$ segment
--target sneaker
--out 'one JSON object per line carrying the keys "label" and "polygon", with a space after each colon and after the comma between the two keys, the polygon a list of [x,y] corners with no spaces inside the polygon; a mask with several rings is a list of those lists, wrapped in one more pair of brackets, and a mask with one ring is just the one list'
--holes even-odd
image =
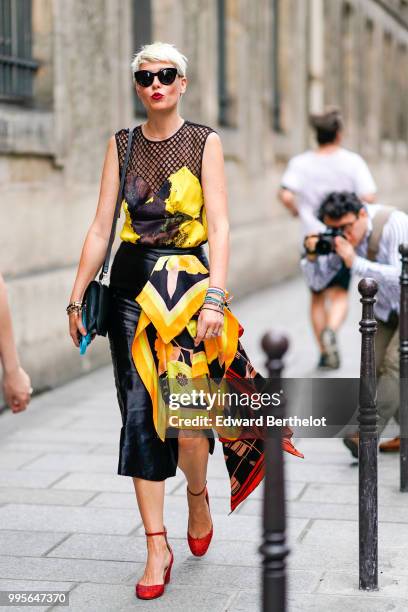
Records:
{"label": "sneaker", "polygon": [[346,436],[343,440],[344,445],[349,449],[351,453],[354,458],[358,458],[359,454],[359,437],[358,432],[354,434],[349,436]]}
{"label": "sneaker", "polygon": [[324,367],[328,369],[338,369],[340,366],[340,361],[337,343],[336,335],[333,330],[329,328],[325,328],[321,334],[321,340],[324,350],[322,354],[325,356],[324,363]]}
{"label": "sneaker", "polygon": [[327,354],[323,353],[321,353],[317,366],[318,369],[322,369],[323,370],[327,369],[331,369],[329,364],[328,362],[328,358]]}
{"label": "sneaker", "polygon": [[381,452],[399,452],[400,450],[400,437],[397,437],[393,439],[385,442],[382,442],[379,446],[380,453]]}

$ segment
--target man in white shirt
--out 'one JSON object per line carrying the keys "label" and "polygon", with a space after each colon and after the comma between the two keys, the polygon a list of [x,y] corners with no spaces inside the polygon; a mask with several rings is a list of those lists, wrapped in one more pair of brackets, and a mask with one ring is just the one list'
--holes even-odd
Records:
{"label": "man in white shirt", "polygon": [[[300,263],[309,285],[316,290],[325,286],[343,265],[360,276],[373,278],[379,283],[374,310],[378,325],[375,341],[376,363],[378,380],[377,395],[377,407],[379,416],[378,429],[379,436],[392,416],[399,422],[399,325],[401,261],[399,251],[399,244],[408,243],[408,215],[401,211],[378,205],[364,205],[355,194],[346,192],[328,194],[319,210],[319,218],[326,226],[340,230],[343,234],[333,238],[333,252],[326,255],[316,255],[316,248],[319,238],[314,234],[308,235],[305,240],[306,255]],[[358,457],[358,438],[356,434],[343,440],[355,457]],[[380,445],[380,450],[393,451],[399,450],[399,437],[390,442]]]}
{"label": "man in white shirt", "polygon": [[[345,191],[354,192],[365,202],[373,202],[375,198],[376,186],[367,165],[360,155],[341,147],[343,124],[338,108],[328,108],[324,114],[311,116],[311,125],[315,129],[318,146],[317,150],[309,150],[292,158],[282,178],[279,196],[282,202],[294,216],[298,216],[301,222],[302,240],[306,234],[324,232],[326,227],[317,219],[317,212],[322,201],[327,194],[334,191]],[[350,271],[343,266],[329,284],[317,291],[312,290],[311,301],[311,316],[313,328],[321,353],[319,368],[336,368],[340,365],[335,333],[345,319],[347,312],[347,291],[350,280]]]}

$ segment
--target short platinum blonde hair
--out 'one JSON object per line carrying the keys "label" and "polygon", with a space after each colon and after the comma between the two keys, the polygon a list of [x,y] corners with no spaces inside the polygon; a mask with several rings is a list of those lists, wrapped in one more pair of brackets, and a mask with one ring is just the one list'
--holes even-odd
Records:
{"label": "short platinum blonde hair", "polygon": [[159,61],[163,62],[168,61],[176,67],[180,76],[186,76],[187,59],[173,44],[156,41],[150,44],[142,46],[140,51],[135,55],[131,63],[131,66],[133,82],[135,82],[134,73],[138,70],[143,62],[150,62]]}

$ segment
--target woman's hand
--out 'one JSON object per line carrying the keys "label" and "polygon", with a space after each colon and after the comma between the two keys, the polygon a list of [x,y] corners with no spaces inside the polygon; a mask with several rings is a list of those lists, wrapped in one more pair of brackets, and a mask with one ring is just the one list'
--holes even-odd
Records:
{"label": "woman's hand", "polygon": [[69,332],[75,346],[79,348],[79,341],[78,334],[84,336],[88,333],[82,323],[82,314],[77,312],[73,312],[69,314]]}
{"label": "woman's hand", "polygon": [[196,346],[204,339],[214,338],[221,335],[224,321],[224,314],[214,309],[205,308],[200,311],[197,324],[197,333],[193,344]]}
{"label": "woman's hand", "polygon": [[6,402],[14,413],[15,413],[25,410],[31,398],[32,391],[30,378],[23,368],[18,366],[13,370],[4,373],[3,382],[3,392]]}

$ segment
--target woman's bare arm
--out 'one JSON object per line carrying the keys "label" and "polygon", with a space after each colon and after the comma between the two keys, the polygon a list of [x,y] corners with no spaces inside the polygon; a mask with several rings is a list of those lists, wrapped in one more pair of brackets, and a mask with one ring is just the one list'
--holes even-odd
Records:
{"label": "woman's bare arm", "polygon": [[203,154],[201,179],[207,220],[210,264],[210,284],[221,288],[225,288],[227,277],[229,254],[229,227],[226,182],[222,145],[218,134],[213,132],[208,136]]}
{"label": "woman's bare arm", "polygon": [[[87,233],[82,250],[75,281],[71,295],[70,302],[82,300],[86,288],[90,281],[94,279],[104,260],[109,239],[119,186],[119,167],[115,136],[111,136],[108,142],[102,174],[98,204],[94,219]],[[75,345],[79,346],[77,331],[84,335],[86,334],[79,315],[73,312],[70,316],[70,333]]]}
{"label": "woman's bare arm", "polygon": [[[227,276],[229,256],[229,227],[226,183],[223,151],[219,135],[213,132],[207,138],[203,154],[201,178],[207,220],[209,249],[210,276],[209,285],[225,289]],[[200,314],[198,324],[197,335],[195,341],[196,345],[202,340],[207,330],[220,333],[223,323],[223,315],[209,310],[203,310]]]}
{"label": "woman's bare arm", "polygon": [[31,385],[29,377],[21,367],[19,360],[14,337],[11,314],[7,294],[7,289],[2,276],[0,274],[0,359],[3,370],[3,379],[2,384],[4,396],[7,403],[14,412],[18,412],[25,409],[30,400],[30,389]]}

